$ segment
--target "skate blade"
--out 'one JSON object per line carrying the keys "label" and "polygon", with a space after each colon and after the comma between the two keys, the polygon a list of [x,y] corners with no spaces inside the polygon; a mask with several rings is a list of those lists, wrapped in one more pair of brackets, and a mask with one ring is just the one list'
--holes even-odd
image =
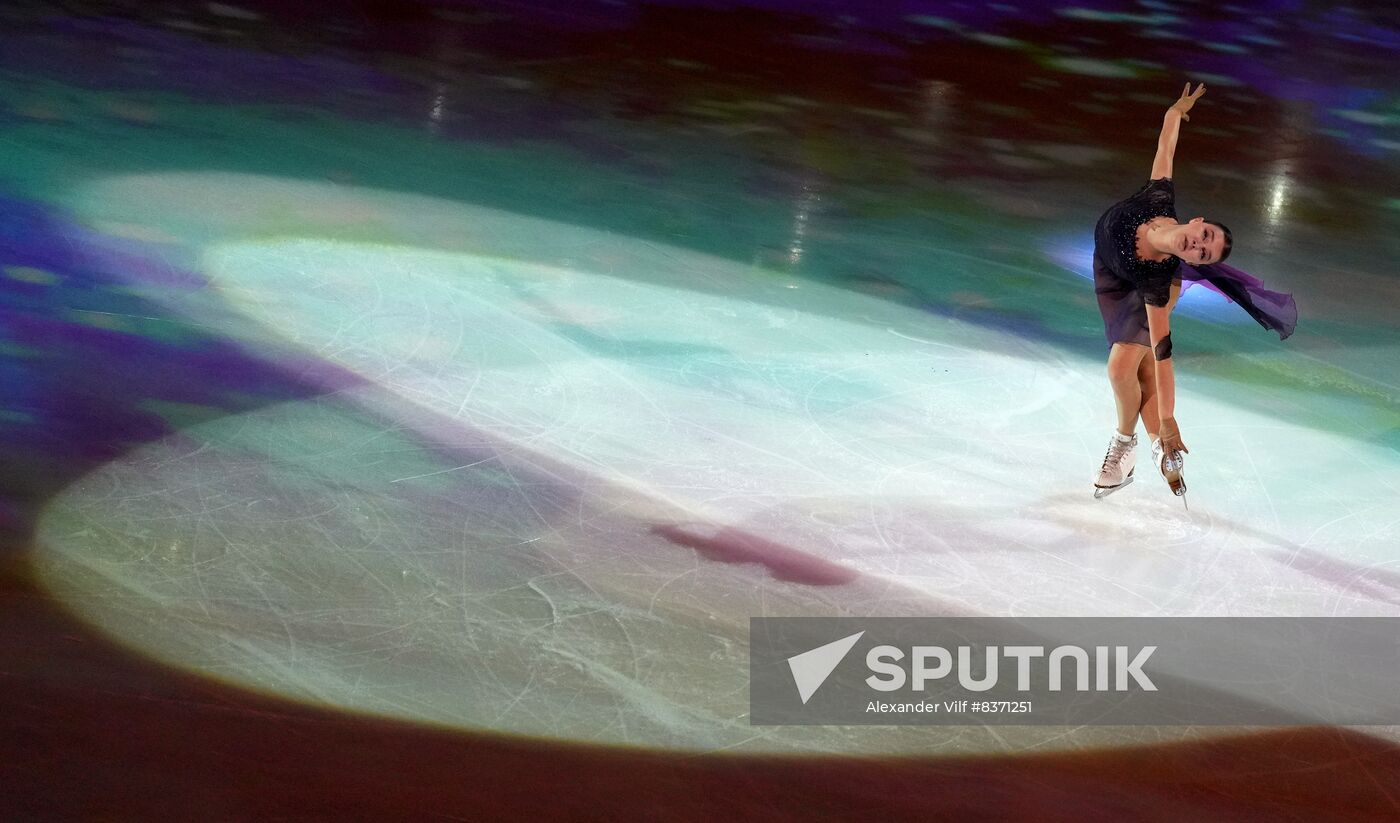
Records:
{"label": "skate blade", "polygon": [[1095,487],[1094,496],[1095,500],[1101,500],[1108,496],[1132,483],[1134,479],[1131,473],[1125,478],[1124,482],[1116,486],[1106,487]]}
{"label": "skate blade", "polygon": [[1168,484],[1173,494],[1177,496],[1183,496],[1186,492],[1186,485],[1182,474],[1184,467],[1184,461],[1178,454],[1175,458],[1170,458],[1163,462],[1160,470],[1162,475]]}

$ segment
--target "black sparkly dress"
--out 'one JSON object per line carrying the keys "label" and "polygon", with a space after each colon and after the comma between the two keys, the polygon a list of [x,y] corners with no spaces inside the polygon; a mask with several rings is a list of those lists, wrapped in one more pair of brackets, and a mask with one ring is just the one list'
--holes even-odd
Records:
{"label": "black sparkly dress", "polygon": [[1177,220],[1174,185],[1170,177],[1152,180],[1130,197],[1111,206],[1096,223],[1093,266],[1095,291],[1109,346],[1121,342],[1150,346],[1146,305],[1166,306],[1173,283],[1183,280],[1199,281],[1235,302],[1267,329],[1275,330],[1283,340],[1293,332],[1297,321],[1297,308],[1292,296],[1267,290],[1259,279],[1223,263],[1200,266],[1185,265],[1174,255],[1163,261],[1150,261],[1139,258],[1136,252],[1136,233],[1139,226],[1162,215]]}
{"label": "black sparkly dress", "polygon": [[1113,205],[1099,219],[1095,229],[1094,278],[1096,294],[1109,344],[1121,342],[1151,345],[1145,305],[1166,306],[1173,281],[1179,279],[1180,261],[1175,255],[1159,262],[1140,259],[1136,251],[1136,232],[1141,225],[1155,218],[1164,216],[1176,219],[1174,183],[1168,178],[1161,178],[1150,182],[1130,197]]}

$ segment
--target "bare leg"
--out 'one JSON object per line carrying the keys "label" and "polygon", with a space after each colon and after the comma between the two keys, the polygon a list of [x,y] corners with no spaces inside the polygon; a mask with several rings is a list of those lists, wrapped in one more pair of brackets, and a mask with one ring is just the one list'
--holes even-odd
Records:
{"label": "bare leg", "polygon": [[[1118,342],[1113,344],[1108,361],[1108,376],[1115,395],[1118,415],[1118,433],[1131,436],[1135,430],[1139,413],[1143,406],[1143,388],[1139,378],[1140,367],[1147,357],[1148,347],[1135,344]],[[1155,432],[1157,425],[1155,407],[1150,430]],[[1155,395],[1155,379],[1153,385]]]}
{"label": "bare leg", "polygon": [[1156,400],[1156,383],[1155,362],[1151,356],[1144,356],[1138,368],[1137,377],[1141,399],[1139,413],[1145,429],[1152,440],[1156,440],[1158,436],[1160,417]]}

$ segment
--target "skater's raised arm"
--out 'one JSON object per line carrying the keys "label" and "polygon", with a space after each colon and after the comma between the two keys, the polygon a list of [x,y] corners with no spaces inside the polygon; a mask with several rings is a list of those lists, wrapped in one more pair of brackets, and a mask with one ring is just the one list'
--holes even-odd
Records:
{"label": "skater's raised arm", "polygon": [[1180,431],[1174,418],[1175,385],[1170,328],[1170,313],[1179,293],[1180,285],[1173,285],[1171,298],[1166,306],[1146,305],[1152,353],[1155,362],[1156,396],[1161,427],[1159,433],[1163,448],[1169,454],[1174,451],[1190,452],[1182,441]]}
{"label": "skater's raised arm", "polygon": [[1205,91],[1203,84],[1198,84],[1197,90],[1192,94],[1188,81],[1179,100],[1167,110],[1158,142],[1150,179],[1171,178],[1173,173],[1173,159],[1179,133],[1181,120],[1189,120],[1188,112],[1195,102]]}

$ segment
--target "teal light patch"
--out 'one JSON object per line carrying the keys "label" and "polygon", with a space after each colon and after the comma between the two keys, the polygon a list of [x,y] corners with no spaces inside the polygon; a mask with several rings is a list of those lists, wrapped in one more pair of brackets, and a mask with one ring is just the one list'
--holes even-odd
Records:
{"label": "teal light patch", "polygon": [[1200,44],[1207,49],[1221,53],[1234,54],[1247,54],[1251,51],[1246,47],[1231,43],[1219,42],[1205,42]]}
{"label": "teal light patch", "polygon": [[1002,36],[984,33],[975,33],[966,35],[968,39],[988,45],[1001,48],[1021,48],[1027,46],[1024,42],[1016,39]]}
{"label": "teal light patch", "polygon": [[1243,85],[1240,81],[1235,78],[1224,75],[1210,73],[1198,72],[1193,75],[1195,81],[1209,85],[1222,86],[1229,86],[1233,87]]}
{"label": "teal light patch", "polygon": [[1076,7],[1058,10],[1056,14],[1070,19],[1087,20],[1099,22],[1129,23],[1141,25],[1164,25],[1181,22],[1181,18],[1175,15],[1165,13],[1139,14],[1106,11],[1094,9]]}
{"label": "teal light patch", "polygon": [[149,243],[167,245],[177,245],[181,242],[179,238],[158,228],[137,223],[129,222],[101,221],[93,226],[102,233],[113,237],[138,241],[144,243]]}
{"label": "teal light patch", "polygon": [[918,25],[955,31],[960,31],[965,28],[962,23],[945,18],[928,15],[912,15],[905,18],[908,22]]}
{"label": "teal light patch", "polygon": [[1382,127],[1400,125],[1400,113],[1386,113],[1361,110],[1339,109],[1333,109],[1332,113],[1339,118],[1363,124]]}
{"label": "teal light patch", "polygon": [[39,268],[24,266],[4,266],[3,270],[6,276],[13,280],[40,285],[54,285],[60,282],[59,276]]}
{"label": "teal light patch", "polygon": [[229,413],[225,410],[199,404],[193,404],[153,399],[147,399],[138,404],[138,408],[160,417],[174,430],[194,425]]}
{"label": "teal light patch", "polygon": [[1043,60],[1043,64],[1050,68],[1067,73],[1108,78],[1135,78],[1140,73],[1125,62],[1100,60],[1092,58],[1076,57],[1051,57]]}
{"label": "teal light patch", "polygon": [[23,346],[18,344],[6,342],[0,342],[0,357],[22,359],[34,359],[40,356],[40,352],[34,349]]}
{"label": "teal light patch", "polygon": [[[62,313],[63,319],[74,324],[102,330],[135,336],[176,346],[183,346],[199,334],[182,321],[166,318],[79,309],[73,309]],[[123,293],[137,293],[129,289],[123,289]]]}
{"label": "teal light patch", "polygon": [[134,318],[109,312],[82,310],[74,310],[66,311],[62,317],[69,322],[79,325],[106,330],[139,335],[141,332]]}

